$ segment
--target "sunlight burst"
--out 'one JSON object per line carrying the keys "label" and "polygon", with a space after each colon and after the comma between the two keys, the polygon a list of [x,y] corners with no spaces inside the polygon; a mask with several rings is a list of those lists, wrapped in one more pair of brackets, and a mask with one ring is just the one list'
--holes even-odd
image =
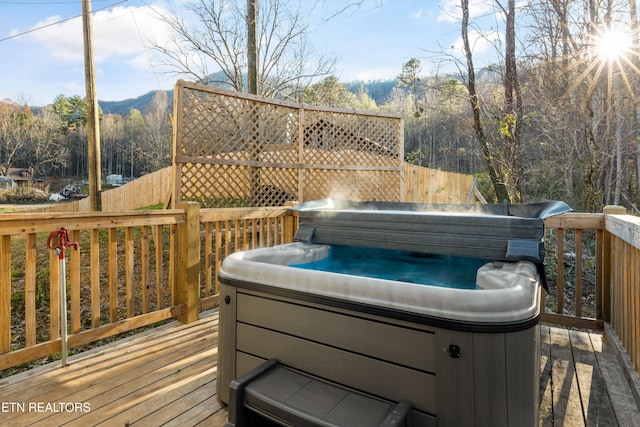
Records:
{"label": "sunlight burst", "polygon": [[609,99],[612,95],[615,80],[619,85],[625,88],[627,93],[634,99],[638,94],[635,81],[640,75],[636,57],[639,51],[634,46],[634,36],[629,32],[623,29],[614,27],[597,33],[591,40],[590,47],[582,52],[586,55],[576,55],[577,60],[572,66],[581,70],[564,95],[567,96],[571,93],[580,85],[586,82],[588,86],[584,99],[589,99],[601,82],[601,77],[605,77],[605,86]]}
{"label": "sunlight burst", "polygon": [[609,62],[618,61],[623,56],[629,53],[631,46],[631,36],[625,32],[615,29],[609,29],[598,36],[595,41],[594,46],[597,54],[600,60]]}

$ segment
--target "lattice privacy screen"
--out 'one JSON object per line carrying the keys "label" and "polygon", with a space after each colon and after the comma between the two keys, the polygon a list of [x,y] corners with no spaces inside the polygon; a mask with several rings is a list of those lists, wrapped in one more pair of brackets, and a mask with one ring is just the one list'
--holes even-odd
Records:
{"label": "lattice privacy screen", "polygon": [[194,200],[200,202],[202,207],[280,206],[290,201],[305,201],[329,197],[336,197],[361,200],[399,201],[403,192],[403,122],[399,116],[359,113],[346,110],[322,108],[264,98],[178,80],[175,88],[174,115],[175,119],[174,152],[175,184],[173,200]]}

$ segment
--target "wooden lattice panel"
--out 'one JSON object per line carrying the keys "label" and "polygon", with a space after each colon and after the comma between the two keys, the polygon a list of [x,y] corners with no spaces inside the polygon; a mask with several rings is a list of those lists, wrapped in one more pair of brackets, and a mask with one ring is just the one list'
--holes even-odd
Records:
{"label": "wooden lattice panel", "polygon": [[297,150],[297,123],[298,113],[296,109],[272,105],[223,93],[211,93],[200,90],[192,90],[184,89],[180,143],[181,149],[180,156],[189,157],[207,156],[222,153],[244,152],[257,162],[259,154],[266,150]]}
{"label": "wooden lattice panel", "polygon": [[201,164],[184,164],[181,169],[182,199],[198,201],[204,207],[210,208],[225,207],[275,206],[280,206],[297,199],[297,170],[289,168],[261,168],[233,165]]}
{"label": "wooden lattice panel", "polygon": [[173,200],[197,200],[205,207],[277,206],[293,200],[302,201],[328,197],[334,192],[354,200],[400,200],[402,192],[402,121],[399,117],[374,114],[360,114],[350,111],[312,107],[280,101],[179,81],[176,86],[174,114],[176,121],[174,152],[176,177]]}
{"label": "wooden lattice panel", "polygon": [[[400,153],[397,119],[377,116],[365,116],[354,113],[340,113],[321,110],[317,111],[305,111],[303,127],[305,154],[305,163],[312,164],[386,166],[397,167]],[[341,159],[337,161],[335,153],[344,153]]]}
{"label": "wooden lattice panel", "polygon": [[329,197],[341,199],[368,201],[372,200],[385,201],[402,201],[399,194],[400,182],[400,176],[395,172],[371,171],[354,171],[323,169],[305,170],[305,183],[303,200],[314,200]]}

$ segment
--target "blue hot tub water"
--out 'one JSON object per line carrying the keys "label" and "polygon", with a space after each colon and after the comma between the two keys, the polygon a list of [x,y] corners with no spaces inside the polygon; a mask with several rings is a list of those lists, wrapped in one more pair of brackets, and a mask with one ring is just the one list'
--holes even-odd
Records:
{"label": "blue hot tub water", "polygon": [[298,264],[290,264],[291,267],[352,275],[442,287],[464,289],[476,289],[476,276],[477,270],[489,261],[485,259],[444,255],[438,255],[374,248],[332,245],[328,256],[313,262]]}

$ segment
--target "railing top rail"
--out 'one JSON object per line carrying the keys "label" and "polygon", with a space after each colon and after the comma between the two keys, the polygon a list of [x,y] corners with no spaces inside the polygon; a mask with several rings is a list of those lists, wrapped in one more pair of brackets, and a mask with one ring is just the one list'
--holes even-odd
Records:
{"label": "railing top rail", "polygon": [[176,83],[176,88],[187,88],[200,91],[225,95],[250,100],[256,102],[271,104],[289,108],[309,110],[331,112],[347,114],[354,114],[402,120],[402,115],[390,113],[350,109],[331,107],[324,107],[306,104],[298,103],[292,101],[269,98],[235,91],[206,85],[198,83],[189,82],[179,79]]}
{"label": "railing top rail", "polygon": [[600,230],[605,228],[605,215],[602,213],[584,213],[568,212],[545,219],[544,223],[547,228],[566,228],[589,229],[593,229]]}
{"label": "railing top rail", "polygon": [[259,208],[248,207],[244,208],[209,208],[200,210],[200,218],[201,222],[207,222],[227,220],[239,220],[252,219],[269,218],[292,215],[292,212],[290,208],[276,207],[265,207]]}
{"label": "railing top rail", "polygon": [[27,233],[49,232],[64,227],[71,230],[85,230],[90,229],[149,225],[165,225],[185,223],[185,211],[178,209],[159,211],[128,211],[115,213],[109,212],[48,213],[10,214],[0,215],[0,235],[11,235]]}
{"label": "railing top rail", "polygon": [[606,219],[606,230],[628,243],[636,248],[640,249],[640,217],[629,215],[608,215]]}

